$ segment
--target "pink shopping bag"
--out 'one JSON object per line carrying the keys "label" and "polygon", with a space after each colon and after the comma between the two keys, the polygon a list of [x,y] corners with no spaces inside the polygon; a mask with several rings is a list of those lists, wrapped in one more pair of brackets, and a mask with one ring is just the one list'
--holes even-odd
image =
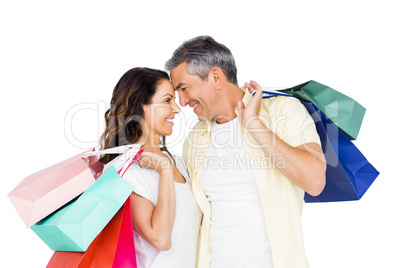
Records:
{"label": "pink shopping bag", "polygon": [[[85,252],[77,252],[55,251],[46,268],[85,268],[89,267],[96,268],[137,268],[133,227],[132,221],[130,197],[128,197],[123,206],[100,233],[93,241]],[[132,161],[127,163],[128,165],[120,169],[119,173],[122,177],[126,171],[138,158],[143,151],[139,151],[134,157]]]}
{"label": "pink shopping bag", "polygon": [[130,199],[129,197],[124,206],[124,212],[122,224],[121,229],[119,236],[112,268],[118,268],[122,267],[133,268],[137,268],[137,263],[135,251],[135,247],[133,227],[132,223],[131,206]]}
{"label": "pink shopping bag", "polygon": [[52,166],[42,170],[27,177],[10,192],[8,196],[17,211],[27,227],[30,227],[67,203],[82,193],[102,174],[103,166],[98,160],[98,156],[87,156],[88,151],[70,158]]}

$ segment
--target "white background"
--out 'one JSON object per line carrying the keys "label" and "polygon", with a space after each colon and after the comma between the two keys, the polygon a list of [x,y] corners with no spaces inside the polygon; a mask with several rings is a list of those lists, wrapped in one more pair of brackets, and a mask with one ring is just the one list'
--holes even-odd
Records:
{"label": "white background", "polygon": [[[312,79],[330,86],[358,100],[367,110],[358,139],[355,143],[381,174],[361,200],[356,202],[317,204],[306,204],[302,216],[307,254],[312,268],[343,267],[402,267],[402,262],[399,257],[402,249],[401,180],[400,134],[396,127],[400,124],[401,68],[401,11],[397,1],[237,1],[2,1],[0,6],[1,48],[0,52],[1,124],[1,159],[3,174],[0,181],[1,219],[1,267],[45,267],[53,252],[30,230],[26,228],[6,196],[24,177],[94,146],[103,129],[103,113],[110,100],[113,88],[123,73],[132,67],[143,66],[161,69],[176,47],[185,40],[203,34],[210,35],[230,48],[236,59],[240,84],[252,79],[267,87],[289,87]],[[194,119],[189,109],[182,109],[188,121],[178,120],[168,146],[172,151],[181,154],[181,143]]]}

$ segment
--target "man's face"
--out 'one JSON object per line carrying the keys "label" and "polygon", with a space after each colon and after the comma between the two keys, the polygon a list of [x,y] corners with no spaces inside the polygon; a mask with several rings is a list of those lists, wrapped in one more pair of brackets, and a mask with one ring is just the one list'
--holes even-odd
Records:
{"label": "man's face", "polygon": [[194,111],[198,117],[199,120],[204,121],[207,119],[211,120],[215,117],[218,110],[218,105],[216,104],[220,101],[214,96],[216,95],[213,80],[209,75],[207,79],[203,80],[197,75],[192,75],[188,73],[187,68],[187,63],[182,63],[170,71],[171,78],[174,89],[178,92],[180,105],[184,107],[187,105],[194,107]]}

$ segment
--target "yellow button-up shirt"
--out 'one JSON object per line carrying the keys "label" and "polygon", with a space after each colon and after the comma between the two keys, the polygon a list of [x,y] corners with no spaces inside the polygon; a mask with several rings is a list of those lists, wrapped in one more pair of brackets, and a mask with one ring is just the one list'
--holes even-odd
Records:
{"label": "yellow button-up shirt", "polygon": [[[242,139],[246,152],[250,154],[250,159],[260,159],[259,165],[251,165],[260,196],[265,222],[266,231],[270,242],[274,268],[300,268],[309,267],[305,254],[301,223],[301,214],[304,201],[304,191],[288,180],[270,161],[251,135],[240,123]],[[275,97],[262,100],[259,118],[264,124],[281,139],[290,145],[295,147],[305,143],[314,142],[320,144],[320,140],[313,121],[308,112],[298,99],[290,97]],[[207,154],[211,140],[210,121],[200,121],[194,127],[186,139],[183,149],[183,156],[188,166],[188,171],[192,181],[192,189],[196,200],[203,213],[203,217],[200,229],[197,268],[207,268],[210,264],[210,228],[211,206],[199,183],[198,173]],[[243,87],[244,95],[243,101],[246,106],[252,95]],[[275,146],[275,140],[273,140],[271,146]],[[283,163],[276,164],[286,164],[285,159]],[[239,114],[236,107],[236,114]]]}

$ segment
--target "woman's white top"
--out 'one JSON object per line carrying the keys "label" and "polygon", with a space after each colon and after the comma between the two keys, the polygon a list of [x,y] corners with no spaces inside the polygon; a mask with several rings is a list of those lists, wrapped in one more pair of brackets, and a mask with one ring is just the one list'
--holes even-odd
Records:
{"label": "woman's white top", "polygon": [[253,172],[253,168],[263,168],[258,163],[247,155],[242,142],[238,117],[226,123],[221,125],[213,121],[211,127],[211,143],[206,157],[203,162],[199,172],[199,182],[211,205],[210,245],[211,249],[211,268],[229,267],[234,268],[239,267],[266,268],[273,267],[270,244],[267,236],[260,197]]}
{"label": "woman's white top", "polygon": [[[198,237],[201,220],[201,212],[194,198],[191,188],[191,182],[188,175],[184,161],[181,157],[174,156],[177,168],[186,179],[186,183],[181,183],[175,182],[176,206],[176,214],[172,234],[172,245],[170,249],[166,251],[161,251],[155,248],[137,233],[134,230],[134,236],[138,268],[181,268],[192,268],[196,265]],[[158,198],[159,173],[154,170],[140,167],[138,163],[134,163],[126,172],[123,178],[133,184],[135,193],[149,200],[156,206]],[[105,168],[106,170],[112,163],[118,171],[124,164],[122,157],[118,157],[109,163]]]}

